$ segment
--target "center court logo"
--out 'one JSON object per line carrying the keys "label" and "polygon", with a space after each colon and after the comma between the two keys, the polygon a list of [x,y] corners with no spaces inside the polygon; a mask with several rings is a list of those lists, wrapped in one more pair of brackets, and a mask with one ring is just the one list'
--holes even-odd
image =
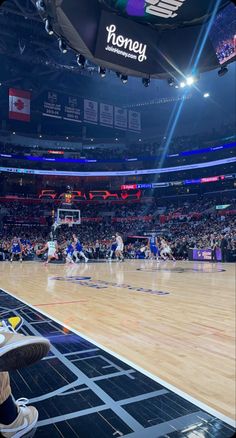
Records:
{"label": "center court logo", "polygon": [[116,31],[117,29],[116,24],[112,24],[106,27],[107,35],[107,45],[105,50],[113,52],[121,56],[139,61],[140,63],[147,60],[146,52],[147,48],[147,45],[140,42],[136,40],[135,41],[130,38],[126,37],[122,35],[117,35]]}
{"label": "center court logo", "polygon": [[139,292],[144,293],[149,293],[147,294],[162,296],[171,294],[169,292],[150,289],[142,288],[135,286],[134,286],[127,284],[118,283],[99,280],[92,281],[92,277],[71,276],[67,276],[59,277],[61,276],[57,276],[55,277],[51,277],[50,280],[53,280],[69,282],[75,284],[77,284],[81,286],[98,289],[106,289],[109,287],[119,288],[126,289],[129,291]]}

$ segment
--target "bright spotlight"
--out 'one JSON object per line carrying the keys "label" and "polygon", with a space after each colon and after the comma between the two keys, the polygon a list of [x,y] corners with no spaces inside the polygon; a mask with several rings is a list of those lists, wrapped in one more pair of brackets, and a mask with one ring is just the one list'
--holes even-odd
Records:
{"label": "bright spotlight", "polygon": [[204,98],[206,98],[210,97],[210,94],[207,92],[206,91],[203,95]]}
{"label": "bright spotlight", "polygon": [[49,36],[50,34],[50,36],[54,34],[54,33],[51,23],[49,19],[46,19],[45,22],[45,29],[48,34]]}
{"label": "bright spotlight", "polygon": [[106,69],[102,67],[99,66],[98,70],[99,74],[101,77],[102,78],[104,78],[106,75]]}
{"label": "bright spotlight", "polygon": [[191,86],[195,81],[193,76],[190,76],[186,78],[186,84],[189,86]]}
{"label": "bright spotlight", "polygon": [[68,50],[66,44],[64,40],[60,38],[59,41],[59,50],[62,52],[60,53],[66,54]]}
{"label": "bright spotlight", "polygon": [[123,84],[126,84],[128,81],[128,76],[126,75],[121,75],[121,80]]}
{"label": "bright spotlight", "polygon": [[187,84],[183,81],[181,82],[180,83],[180,88],[184,88],[186,85]]}

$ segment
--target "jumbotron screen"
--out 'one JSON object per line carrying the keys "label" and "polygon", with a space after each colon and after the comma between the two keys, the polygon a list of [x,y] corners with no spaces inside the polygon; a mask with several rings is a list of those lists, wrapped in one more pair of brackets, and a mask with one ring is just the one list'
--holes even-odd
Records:
{"label": "jumbotron screen", "polygon": [[218,60],[221,65],[226,63],[233,59],[236,55],[236,6],[232,3],[227,6],[218,13],[210,31],[210,38],[215,49]]}
{"label": "jumbotron screen", "polygon": [[[178,23],[184,26],[195,23],[195,25],[203,22],[208,19],[214,10],[214,2],[210,0],[99,0],[99,2],[109,9],[120,13],[127,16],[136,18],[140,21],[151,23],[158,26],[171,26]],[[228,5],[228,0],[221,0],[221,7]]]}

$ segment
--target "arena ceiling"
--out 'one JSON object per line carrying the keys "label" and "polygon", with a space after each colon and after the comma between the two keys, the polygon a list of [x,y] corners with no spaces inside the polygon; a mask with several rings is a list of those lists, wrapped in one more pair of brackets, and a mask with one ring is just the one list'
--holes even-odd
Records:
{"label": "arena ceiling", "polygon": [[46,19],[49,19],[48,26],[58,37],[62,37],[64,42],[75,51],[91,62],[124,75],[159,78],[180,77],[188,74],[204,72],[219,67],[219,62],[210,35],[210,28],[219,13],[229,6],[231,2],[226,0],[117,0],[49,0],[32,0],[38,7],[41,17],[46,25]]}

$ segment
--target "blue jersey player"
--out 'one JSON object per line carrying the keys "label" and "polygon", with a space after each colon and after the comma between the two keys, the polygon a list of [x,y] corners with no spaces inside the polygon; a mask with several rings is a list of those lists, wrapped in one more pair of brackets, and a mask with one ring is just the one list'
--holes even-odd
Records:
{"label": "blue jersey player", "polygon": [[75,233],[74,235],[73,233],[73,240],[74,252],[73,254],[75,257],[77,263],[79,261],[78,254],[84,259],[85,263],[89,262],[88,261],[88,259],[84,254],[82,245],[79,240]]}
{"label": "blue jersey player", "polygon": [[109,260],[112,260],[113,254],[115,254],[115,252],[117,248],[117,244],[115,236],[112,236],[112,240],[110,250],[109,256]]}
{"label": "blue jersey player", "polygon": [[21,240],[16,237],[14,237],[11,243],[11,256],[10,261],[12,262],[15,256],[19,256],[19,259],[21,263],[22,261],[22,246],[20,241]]}
{"label": "blue jersey player", "polygon": [[159,257],[158,242],[156,237],[154,233],[153,233],[149,239],[149,247],[152,257],[159,261]]}
{"label": "blue jersey player", "polygon": [[66,262],[69,263],[74,263],[73,256],[75,248],[74,247],[71,242],[69,242],[67,247],[65,251],[66,255]]}

